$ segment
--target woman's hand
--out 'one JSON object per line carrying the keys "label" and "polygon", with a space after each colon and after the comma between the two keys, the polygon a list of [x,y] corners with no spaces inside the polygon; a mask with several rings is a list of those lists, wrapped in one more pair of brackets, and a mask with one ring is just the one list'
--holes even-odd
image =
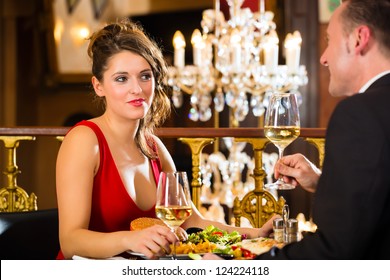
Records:
{"label": "woman's hand", "polygon": [[177,232],[175,232],[179,241],[186,241],[188,239],[188,235],[186,231],[182,228],[180,227],[175,231]]}
{"label": "woman's hand", "polygon": [[224,259],[215,254],[211,253],[207,253],[203,255],[202,260],[222,260]]}
{"label": "woman's hand", "polygon": [[265,222],[263,226],[260,228],[260,232],[259,237],[269,237],[272,232],[273,234],[273,221],[275,218],[279,218],[282,216],[278,215],[273,215],[269,220]]}
{"label": "woman's hand", "polygon": [[242,234],[245,234],[247,238],[252,239],[260,237],[269,237],[273,232],[273,221],[276,217],[277,218],[281,216],[279,215],[274,214],[268,221],[267,220],[261,228],[244,228],[244,227],[236,229]]}
{"label": "woman's hand", "polygon": [[278,160],[275,166],[274,173],[275,178],[280,178],[278,177],[283,176],[283,180],[296,186],[299,185],[304,189],[309,192],[314,193],[316,189],[319,178],[321,174],[321,170],[319,169],[304,156],[301,154],[294,154],[285,156]]}
{"label": "woman's hand", "polygon": [[156,259],[160,256],[162,256],[170,253],[170,244],[178,241],[177,237],[168,227],[157,225],[141,230],[135,231],[131,231],[132,236],[128,239],[129,248],[130,250],[143,254],[146,258],[151,259]]}

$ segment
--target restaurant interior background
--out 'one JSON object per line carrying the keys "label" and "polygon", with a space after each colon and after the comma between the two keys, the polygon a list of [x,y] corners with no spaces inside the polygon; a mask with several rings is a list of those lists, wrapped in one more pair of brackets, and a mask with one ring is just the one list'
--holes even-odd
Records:
{"label": "restaurant interior background", "polygon": [[[0,0],[0,127],[31,126],[69,126],[81,118],[96,116],[102,111],[93,103],[88,64],[83,63],[74,71],[61,70],[56,54],[58,48],[55,43],[54,28],[54,6],[66,7],[58,12],[66,18],[63,30],[71,30],[80,26],[86,26],[92,31],[103,24],[120,16],[127,16],[141,23],[147,32],[153,36],[163,47],[167,61],[172,61],[173,50],[172,39],[175,30],[180,29],[189,43],[193,29],[199,28],[203,10],[213,8],[213,0],[182,1],[178,0],[73,0]],[[300,108],[302,127],[326,127],[330,115],[339,100],[329,96],[327,89],[329,78],[328,70],[319,64],[319,58],[326,45],[326,35],[327,19],[322,18],[320,4],[325,1],[328,5],[339,1],[323,0],[265,0],[265,9],[274,11],[279,37],[283,38],[288,32],[299,30],[302,37],[301,65],[306,65],[309,83],[300,90],[304,100]],[[38,209],[56,208],[55,179],[55,167],[56,153],[60,143],[43,137],[35,141],[25,141],[18,149],[17,164],[22,172],[18,176],[18,185],[22,187],[29,193],[34,192],[38,197]],[[185,105],[181,108],[175,109],[171,117],[164,126],[169,127],[214,127],[214,118],[207,122],[194,122],[185,117],[188,112],[188,96],[185,96]],[[183,144],[173,139],[163,139],[179,168],[191,172],[191,151]],[[295,200],[293,212],[309,213],[311,196],[298,189],[284,193],[288,203]],[[86,57],[85,42],[75,37],[73,44],[79,47],[67,53],[70,60],[83,61],[79,56]],[[219,115],[219,127],[229,127],[229,112],[225,110]],[[240,127],[258,127],[256,118],[252,116],[240,123]],[[5,152],[0,148],[0,171],[5,169]],[[186,62],[191,63],[192,53],[190,45],[186,50]],[[259,0],[246,0],[243,4],[255,8]],[[299,144],[286,149],[286,154],[300,149]],[[310,158],[316,158],[311,149],[300,152],[308,153]],[[6,178],[2,175],[0,186],[6,185]],[[285,59],[280,51],[280,60]]]}

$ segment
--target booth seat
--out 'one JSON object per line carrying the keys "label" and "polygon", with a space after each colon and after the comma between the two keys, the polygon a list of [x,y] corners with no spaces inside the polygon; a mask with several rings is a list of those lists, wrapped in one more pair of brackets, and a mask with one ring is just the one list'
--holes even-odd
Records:
{"label": "booth seat", "polygon": [[60,247],[58,237],[58,209],[51,209],[23,212],[0,212],[0,259],[5,260],[48,260],[55,259],[58,253]]}

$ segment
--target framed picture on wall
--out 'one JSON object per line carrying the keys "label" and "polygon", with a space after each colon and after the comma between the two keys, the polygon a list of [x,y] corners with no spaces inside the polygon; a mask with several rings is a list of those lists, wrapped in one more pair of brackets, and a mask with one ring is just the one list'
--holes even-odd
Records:
{"label": "framed picture on wall", "polygon": [[331,16],[333,12],[340,4],[340,0],[319,0],[319,6],[318,4],[319,10],[319,19],[320,23],[328,23]]}
{"label": "framed picture on wall", "polygon": [[48,49],[50,74],[48,75],[47,82],[48,86],[65,83],[89,83],[91,76],[91,64],[87,55],[88,39],[92,32],[105,24],[96,17],[97,10],[100,15],[105,6],[104,1],[80,0],[55,0],[53,1],[46,1],[47,9],[50,21],[47,33]]}

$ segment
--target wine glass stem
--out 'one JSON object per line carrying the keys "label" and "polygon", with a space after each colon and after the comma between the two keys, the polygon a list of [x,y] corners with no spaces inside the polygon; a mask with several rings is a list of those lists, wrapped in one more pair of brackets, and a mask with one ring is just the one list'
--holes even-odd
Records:
{"label": "wine glass stem", "polygon": [[279,147],[278,149],[279,155],[279,159],[281,159],[283,157],[284,149],[285,148]]}
{"label": "wine glass stem", "polygon": [[[280,159],[283,157],[284,149],[285,148],[279,147],[278,146],[279,158]],[[281,176],[283,175],[279,176],[278,180],[283,182],[283,176]]]}

